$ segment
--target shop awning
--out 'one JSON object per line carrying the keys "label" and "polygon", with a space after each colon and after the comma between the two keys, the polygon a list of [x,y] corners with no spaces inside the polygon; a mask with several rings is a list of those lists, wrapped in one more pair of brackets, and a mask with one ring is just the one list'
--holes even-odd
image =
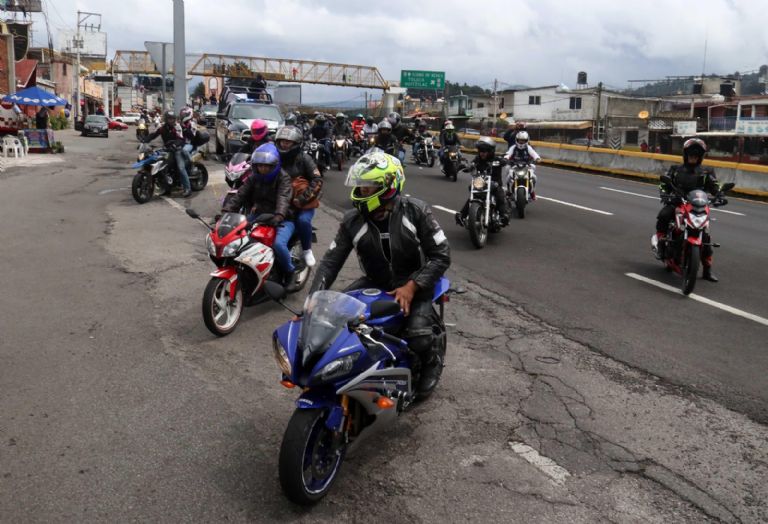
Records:
{"label": "shop awning", "polygon": [[592,128],[592,121],[586,120],[588,121],[542,121],[534,122],[526,121],[526,129],[552,129],[571,130],[588,129]]}

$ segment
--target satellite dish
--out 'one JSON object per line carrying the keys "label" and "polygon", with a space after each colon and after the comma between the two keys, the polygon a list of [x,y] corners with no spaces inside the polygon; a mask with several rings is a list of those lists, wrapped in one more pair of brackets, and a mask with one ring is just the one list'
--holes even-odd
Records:
{"label": "satellite dish", "polygon": [[649,117],[649,113],[647,110],[643,110],[638,113],[638,118],[645,119]]}

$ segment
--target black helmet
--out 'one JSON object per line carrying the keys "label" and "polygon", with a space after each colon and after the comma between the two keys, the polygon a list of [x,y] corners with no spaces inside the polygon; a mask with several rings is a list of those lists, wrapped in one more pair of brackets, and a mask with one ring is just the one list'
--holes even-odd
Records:
{"label": "black helmet", "polygon": [[494,153],[496,148],[495,143],[490,137],[484,136],[477,140],[475,146],[478,152],[479,153],[485,151],[485,152]]}
{"label": "black helmet", "polygon": [[326,120],[325,116],[322,114],[318,114],[315,118],[315,122],[318,123],[324,123]]}
{"label": "black helmet", "polygon": [[170,119],[171,120],[175,122],[177,119],[176,114],[171,110],[167,110],[164,114],[164,121],[168,123]]}
{"label": "black helmet", "polygon": [[[275,144],[281,156],[284,157],[290,158],[294,156],[300,151],[303,137],[301,132],[295,126],[283,126],[278,129],[275,136]],[[281,147],[281,141],[287,140],[293,143],[290,147],[286,148]]]}
{"label": "black helmet", "polygon": [[375,124],[375,120],[372,116],[368,116],[365,118],[366,124],[371,125]]}
{"label": "black helmet", "polygon": [[291,112],[289,112],[285,117],[285,125],[289,125],[291,126],[296,124],[297,120],[297,118],[295,114]]}
{"label": "black helmet", "polygon": [[390,123],[393,127],[399,124],[401,120],[399,113],[395,112],[391,112],[387,117]]}
{"label": "black helmet", "polygon": [[692,154],[698,156],[698,160],[696,165],[700,165],[707,151],[706,143],[701,138],[692,138],[687,140],[686,140],[683,146],[683,155],[684,163],[688,164],[688,156]]}

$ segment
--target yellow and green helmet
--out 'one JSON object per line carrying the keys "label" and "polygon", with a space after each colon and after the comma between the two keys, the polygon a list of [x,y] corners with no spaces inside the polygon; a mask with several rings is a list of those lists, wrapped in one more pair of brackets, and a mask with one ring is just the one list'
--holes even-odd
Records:
{"label": "yellow and green helmet", "polygon": [[[405,180],[403,167],[398,158],[387,154],[379,150],[374,150],[360,157],[350,168],[344,185],[352,188],[350,197],[354,206],[364,214],[371,213],[394,198],[401,193]],[[377,189],[366,196],[360,191],[361,187],[372,187]]]}

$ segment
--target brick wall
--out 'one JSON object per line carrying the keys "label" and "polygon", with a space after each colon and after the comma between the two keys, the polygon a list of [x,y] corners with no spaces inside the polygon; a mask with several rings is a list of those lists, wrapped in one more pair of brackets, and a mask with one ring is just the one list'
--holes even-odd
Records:
{"label": "brick wall", "polygon": [[[0,35],[0,91],[3,95],[15,92],[9,84],[8,72],[10,67],[15,67],[12,63],[9,67],[8,60],[8,43],[9,39],[4,35]],[[6,35],[9,37],[12,35]]]}

